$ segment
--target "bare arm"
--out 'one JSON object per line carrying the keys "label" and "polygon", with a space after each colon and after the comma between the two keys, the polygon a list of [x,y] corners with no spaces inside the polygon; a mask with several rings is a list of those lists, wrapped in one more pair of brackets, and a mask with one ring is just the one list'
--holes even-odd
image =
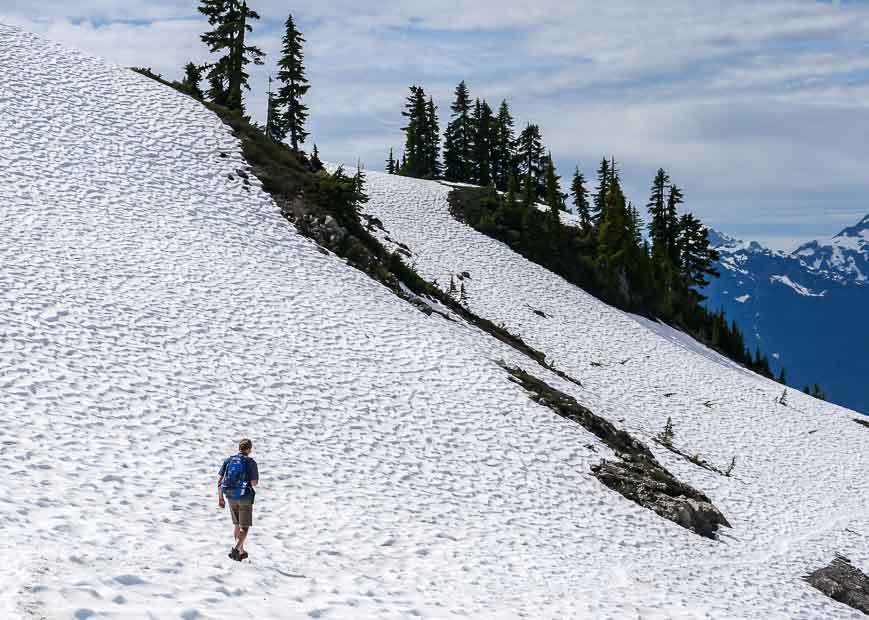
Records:
{"label": "bare arm", "polygon": [[251,487],[256,487],[258,483],[258,480],[251,480],[249,484],[250,484]]}
{"label": "bare arm", "polygon": [[224,498],[222,492],[222,486],[223,476],[221,475],[218,480],[217,487],[218,499],[218,503],[219,507],[223,508],[225,503]]}

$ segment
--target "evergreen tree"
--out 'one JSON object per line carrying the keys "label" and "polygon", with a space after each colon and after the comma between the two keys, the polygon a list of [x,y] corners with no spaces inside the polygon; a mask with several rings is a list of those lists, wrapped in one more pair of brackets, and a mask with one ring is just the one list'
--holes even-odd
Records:
{"label": "evergreen tree", "polygon": [[680,261],[680,256],[678,242],[678,237],[680,233],[680,227],[678,211],[679,206],[684,203],[684,196],[680,188],[674,184],[671,184],[664,213],[664,224],[666,232],[665,246],[669,255],[670,261],[675,265],[679,265]]}
{"label": "evergreen tree", "polygon": [[357,167],[356,172],[353,178],[353,185],[356,198],[355,202],[358,204],[362,204],[368,202],[368,196],[365,192],[365,188],[366,176],[362,165],[361,160],[357,160]]}
{"label": "evergreen tree", "polygon": [[426,118],[424,138],[425,150],[426,171],[424,177],[433,179],[440,178],[442,172],[440,158],[440,137],[439,120],[437,114],[437,108],[431,96],[426,105]]}
{"label": "evergreen tree", "polygon": [[626,298],[629,297],[628,276],[633,255],[632,249],[635,245],[633,236],[630,230],[630,218],[627,210],[625,198],[621,190],[618,178],[613,175],[609,182],[604,209],[605,216],[601,221],[598,234],[598,262],[608,287]]}
{"label": "evergreen tree", "polygon": [[529,123],[519,136],[517,151],[518,171],[522,180],[524,190],[526,194],[533,195],[535,199],[545,197],[544,166],[544,150],[539,126]]}
{"label": "evergreen tree", "polygon": [[285,32],[283,38],[282,56],[278,63],[279,70],[277,76],[282,85],[277,94],[276,102],[282,111],[281,116],[281,123],[290,138],[290,143],[294,151],[299,152],[299,143],[304,143],[309,134],[306,130],[306,123],[308,116],[308,107],[301,101],[310,88],[305,72],[303,46],[305,39],[295,25],[292,15],[289,15],[285,23]]}
{"label": "evergreen tree", "polygon": [[678,264],[685,287],[691,291],[691,295],[702,301],[705,297],[696,289],[701,289],[709,283],[707,276],[717,277],[721,274],[714,268],[714,264],[720,257],[717,251],[711,247],[708,237],[708,229],[703,226],[702,222],[690,213],[686,213],[679,220],[676,246],[678,255],[680,260]]}
{"label": "evergreen tree", "polygon": [[185,67],[185,76],[182,85],[193,97],[200,100],[204,98],[204,94],[201,89],[200,84],[202,79],[203,67],[200,66],[190,61]]}
{"label": "evergreen tree", "polygon": [[498,189],[505,190],[508,185],[510,176],[514,173],[514,145],[515,141],[514,128],[514,120],[510,112],[507,102],[503,100],[500,106],[492,135],[491,164],[491,170],[492,176]]}
{"label": "evergreen tree", "polygon": [[778,382],[784,385],[787,385],[787,382],[786,375],[784,367],[782,367],[777,378]]}
{"label": "evergreen tree", "polygon": [[427,176],[429,159],[428,144],[428,113],[425,93],[422,87],[414,85],[410,87],[410,93],[406,100],[405,109],[401,114],[407,119],[406,124],[402,129],[405,133],[405,151],[406,161],[402,167],[402,173],[412,177],[422,178]]}
{"label": "evergreen tree", "polygon": [[642,233],[644,227],[644,223],[640,215],[639,210],[629,203],[628,205],[629,227],[631,235],[637,248],[642,248],[644,244]]}
{"label": "evergreen tree", "polygon": [[277,104],[275,96],[270,91],[268,94],[266,130],[266,134],[276,142],[282,142],[286,137],[287,131],[285,123],[283,121],[283,117]]}
{"label": "evergreen tree", "polygon": [[476,99],[471,118],[472,122],[471,147],[471,181],[481,186],[487,186],[492,182],[491,167],[492,133],[495,122],[491,108],[485,100]]}
{"label": "evergreen tree", "polygon": [[451,107],[452,116],[445,133],[444,152],[445,178],[450,181],[461,182],[469,182],[471,177],[472,145],[472,137],[471,102],[469,93],[466,83],[462,80],[455,90],[455,100]]}
{"label": "evergreen tree", "polygon": [[610,168],[609,160],[603,158],[598,169],[597,174],[598,182],[597,191],[594,197],[591,213],[592,224],[599,227],[604,217],[606,205],[606,201],[611,183],[612,174]]}
{"label": "evergreen tree", "polygon": [[563,198],[560,190],[559,177],[557,176],[554,164],[550,154],[546,158],[545,169],[546,202],[549,207],[553,222],[560,222],[560,217],[559,213],[563,208]]}
{"label": "evergreen tree", "polygon": [[651,217],[649,230],[654,256],[659,260],[663,257],[669,257],[671,253],[668,245],[671,235],[668,227],[670,223],[667,218],[667,202],[666,193],[670,183],[669,177],[663,169],[659,169],[653,181],[647,206]]}
{"label": "evergreen tree", "polygon": [[391,175],[396,174],[396,162],[394,158],[393,149],[390,147],[388,159],[386,161],[386,172]]}
{"label": "evergreen tree", "polygon": [[222,53],[217,62],[211,64],[208,77],[210,85],[209,93],[214,102],[243,112],[242,89],[249,89],[249,76],[244,68],[250,63],[263,64],[262,58],[264,54],[258,47],[246,45],[246,35],[253,30],[250,21],[259,19],[259,15],[248,7],[246,1],[230,0],[200,0],[199,12],[206,16],[213,29],[201,35],[201,40],[208,46],[211,53]]}
{"label": "evergreen tree", "polygon": [[312,153],[310,161],[310,167],[312,172],[317,172],[325,169],[323,164],[319,157],[318,149],[316,144],[314,144]]}
{"label": "evergreen tree", "polygon": [[230,63],[229,56],[234,47],[235,33],[227,22],[229,7],[229,0],[200,0],[199,12],[206,16],[212,30],[201,35],[202,42],[209,46],[209,52],[225,52],[216,62],[208,65],[209,97],[215,104],[226,105],[228,96],[227,86]]}
{"label": "evergreen tree", "polygon": [[591,218],[590,207],[588,199],[588,192],[585,186],[585,178],[577,166],[572,180],[570,193],[571,195],[575,213],[579,216],[581,229],[586,232],[590,230],[592,225]]}

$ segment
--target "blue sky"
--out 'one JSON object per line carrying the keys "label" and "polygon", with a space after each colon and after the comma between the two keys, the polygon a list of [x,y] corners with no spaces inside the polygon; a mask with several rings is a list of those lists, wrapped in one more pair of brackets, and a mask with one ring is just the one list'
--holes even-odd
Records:
{"label": "blue sky", "polygon": [[[832,235],[869,212],[869,3],[793,1],[745,2],[592,2],[539,0],[533,4],[500,0],[457,1],[387,0],[378,1],[248,0],[263,17],[252,36],[269,55],[266,67],[256,68],[248,106],[255,116],[263,116],[267,71],[272,70],[280,47],[281,27],[290,6],[307,39],[312,135],[326,159],[355,163],[358,156],[369,169],[381,169],[389,146],[402,147],[400,110],[409,84],[419,83],[436,98],[444,122],[455,83],[465,78],[474,94],[495,104],[507,97],[519,123],[538,122],[564,177],[577,165],[590,177],[603,154],[620,160],[629,198],[644,205],[655,169],[663,166],[686,191],[687,206],[706,222],[736,236],[784,247],[807,238]],[[198,37],[205,27],[193,0],[0,0],[0,21],[18,25],[126,65],[144,65],[175,79],[185,61],[209,58]]]}

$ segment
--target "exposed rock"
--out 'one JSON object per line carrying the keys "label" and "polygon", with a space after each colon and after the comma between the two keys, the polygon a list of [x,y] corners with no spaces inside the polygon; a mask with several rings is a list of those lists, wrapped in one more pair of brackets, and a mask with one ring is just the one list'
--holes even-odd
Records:
{"label": "exposed rock", "polygon": [[838,554],[827,567],[816,570],[803,578],[811,585],[833,599],[869,615],[869,577],[853,565],[849,559]]}
{"label": "exposed rock", "polygon": [[855,418],[854,420],[856,423],[868,428],[869,428],[869,418],[865,419],[867,420],[859,419]]}
{"label": "exposed rock", "polygon": [[630,455],[621,454],[621,462],[603,461],[598,465],[592,467],[592,471],[603,484],[635,502],[676,523],[681,526],[707,538],[715,538],[719,525],[730,527],[729,522],[704,494],[674,478],[670,473],[658,464],[650,462],[645,458],[635,458]]}
{"label": "exposed rock", "polygon": [[574,421],[599,438],[616,453],[620,462],[604,460],[598,465],[592,467],[592,473],[606,486],[627,498],[665,518],[702,536],[714,539],[720,525],[731,527],[728,521],[705,494],[678,480],[658,462],[647,446],[607,420],[579,404],[574,398],[554,388],[523,370],[503,366],[516,381],[531,393],[533,400],[548,407],[564,418]]}

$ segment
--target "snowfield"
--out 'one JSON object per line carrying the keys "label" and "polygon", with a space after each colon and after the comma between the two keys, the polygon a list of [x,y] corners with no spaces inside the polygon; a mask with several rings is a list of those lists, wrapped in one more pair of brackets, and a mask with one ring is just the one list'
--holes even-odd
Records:
{"label": "snowfield", "polygon": [[[298,234],[257,183],[247,187],[235,171],[245,167],[237,141],[215,115],[196,102],[142,76],[0,24],[0,320],[0,443],[5,471],[0,493],[1,549],[0,618],[258,618],[482,618],[863,618],[799,579],[841,553],[869,572],[869,430],[852,422],[853,413],[789,390],[781,406],[782,387],[736,367],[672,329],[620,313],[450,218],[443,184],[369,173],[367,212],[381,219],[391,239],[408,244],[419,273],[444,285],[451,274],[467,271],[471,309],[519,334],[585,387],[567,382],[468,324],[425,314]],[[613,455],[595,436],[537,404],[498,365],[499,359],[529,371],[645,441],[675,475],[708,494],[733,525],[717,542],[699,537],[608,490],[591,475],[590,466]],[[251,436],[261,475],[249,548],[252,561],[238,564],[225,557],[231,542],[229,516],[216,507],[216,469],[240,436]],[[728,479],[683,460],[650,441],[671,416],[678,448],[724,467],[736,456],[734,476]]]}

